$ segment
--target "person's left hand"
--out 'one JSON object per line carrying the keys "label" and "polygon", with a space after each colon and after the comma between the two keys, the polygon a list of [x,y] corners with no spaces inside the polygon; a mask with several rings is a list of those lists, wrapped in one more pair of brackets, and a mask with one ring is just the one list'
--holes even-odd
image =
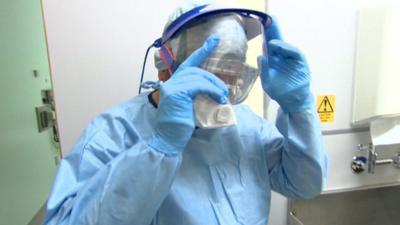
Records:
{"label": "person's left hand", "polygon": [[267,45],[267,56],[259,56],[258,61],[259,67],[261,74],[262,87],[267,94],[278,103],[285,112],[300,112],[312,107],[313,103],[313,96],[310,90],[310,72],[305,58],[299,50],[292,46],[282,41],[280,33],[277,25],[274,21],[273,24],[265,30],[265,38]]}

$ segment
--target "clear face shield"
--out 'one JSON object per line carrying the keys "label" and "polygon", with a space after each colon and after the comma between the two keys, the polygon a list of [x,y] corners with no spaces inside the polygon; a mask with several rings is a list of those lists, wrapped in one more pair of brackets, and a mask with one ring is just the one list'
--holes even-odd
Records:
{"label": "clear face shield", "polygon": [[227,86],[229,90],[229,97],[230,103],[234,105],[244,101],[252,88],[258,76],[257,57],[262,54],[263,44],[263,24],[255,18],[247,17],[234,13],[223,13],[221,14],[204,17],[186,25],[181,33],[169,41],[169,46],[172,50],[172,54],[176,55],[176,60],[178,64],[184,61],[192,52],[201,47],[205,40],[212,35],[217,35],[221,38],[218,46],[210,57],[206,59],[201,68],[206,70],[213,74],[223,81]]}
{"label": "clear face shield", "polygon": [[[272,23],[271,17],[262,12],[253,10],[218,4],[211,4],[196,7],[189,11],[183,13],[173,20],[165,29],[161,38],[157,39],[147,50],[146,57],[151,46],[159,48],[155,55],[156,67],[160,70],[168,69],[172,75],[180,64],[196,50],[202,46],[206,39],[212,35],[217,35],[220,39],[219,44],[212,54],[202,63],[201,68],[208,71],[216,76],[226,84],[229,90],[229,104],[219,105],[207,96],[200,95],[196,97],[194,108],[196,116],[196,126],[203,128],[216,128],[237,124],[232,105],[241,103],[246,99],[258,76],[259,72],[257,65],[257,57],[262,54],[263,50],[264,34],[263,36],[264,29]],[[154,89],[159,85],[157,82],[147,83],[149,82],[142,83],[144,67],[143,65],[140,87],[144,87],[149,83]]]}

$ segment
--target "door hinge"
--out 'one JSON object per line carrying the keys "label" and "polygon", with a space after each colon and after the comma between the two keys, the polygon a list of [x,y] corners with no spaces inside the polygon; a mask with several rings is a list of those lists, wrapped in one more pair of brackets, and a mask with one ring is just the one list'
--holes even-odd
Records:
{"label": "door hinge", "polygon": [[53,96],[52,91],[51,89],[41,90],[42,101],[43,105],[35,108],[38,127],[38,131],[41,132],[45,131],[52,128],[53,130],[54,140],[55,142],[59,142],[58,134],[56,124],[56,117],[54,100]]}
{"label": "door hinge", "polygon": [[36,114],[38,126],[38,131],[41,132],[42,132],[53,127],[55,123],[55,112],[52,110],[50,105],[45,105],[34,108],[36,109]]}

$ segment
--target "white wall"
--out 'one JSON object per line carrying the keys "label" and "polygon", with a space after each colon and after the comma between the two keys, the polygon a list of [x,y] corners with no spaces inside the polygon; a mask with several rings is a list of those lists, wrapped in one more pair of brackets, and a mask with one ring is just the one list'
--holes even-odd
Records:
{"label": "white wall", "polygon": [[[165,22],[170,12],[184,0],[155,1],[135,0],[116,0],[112,1],[102,0],[60,0],[56,1],[44,0],[43,5],[53,83],[61,142],[61,147],[64,154],[69,151],[80,135],[84,128],[95,115],[114,105],[130,99],[137,94],[139,78],[146,49],[156,38],[160,37]],[[153,52],[149,53],[145,79],[155,79],[157,74],[153,64]]]}
{"label": "white wall", "polygon": [[307,57],[312,74],[312,88],[315,95],[325,95],[329,94],[336,95],[336,109],[334,122],[321,124],[325,133],[324,138],[325,148],[330,159],[329,178],[325,191],[336,191],[360,188],[367,186],[391,183],[400,180],[400,173],[390,166],[380,168],[375,175],[366,174],[360,175],[353,174],[349,167],[352,156],[356,154],[356,145],[360,143],[366,144],[370,141],[368,132],[355,132],[351,129],[352,101],[357,28],[358,7],[370,2],[382,2],[384,1],[334,0],[305,0],[301,1],[293,0],[269,0],[268,5],[269,12],[277,17],[285,40],[301,49]]}
{"label": "white wall", "polygon": [[[312,89],[315,95],[336,95],[336,106],[335,119],[333,123],[321,124],[324,131],[324,144],[329,160],[329,176],[325,191],[330,192],[344,191],[392,184],[400,181],[400,172],[390,165],[376,168],[376,173],[372,175],[366,173],[359,175],[353,173],[350,169],[350,162],[353,156],[357,154],[356,149],[357,144],[370,142],[369,132],[355,132],[351,130],[352,101],[353,91],[354,64],[355,52],[358,8],[363,4],[384,2],[381,0],[370,1],[360,0],[268,0],[267,8],[269,13],[273,15],[278,19],[284,40],[294,45],[303,51],[307,58],[312,72]],[[278,207],[272,207],[276,215],[282,215],[286,210],[286,199],[279,197],[275,197],[272,202]],[[285,217],[271,217],[273,224],[286,224]],[[268,117],[274,118],[277,105],[273,103],[268,112]],[[384,152],[380,157],[392,157],[393,152]]]}

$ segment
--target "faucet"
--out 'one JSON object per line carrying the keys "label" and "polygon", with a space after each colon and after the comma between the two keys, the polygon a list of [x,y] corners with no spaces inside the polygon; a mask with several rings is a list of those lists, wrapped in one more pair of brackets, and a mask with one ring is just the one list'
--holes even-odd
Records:
{"label": "faucet", "polygon": [[353,159],[351,162],[351,169],[352,169],[354,173],[359,173],[363,172],[367,168],[368,173],[374,173],[375,171],[375,167],[378,165],[393,164],[396,168],[400,168],[400,152],[396,153],[395,157],[384,159],[378,159],[378,154],[375,149],[375,148],[372,143],[370,143],[366,145],[360,144],[357,145],[357,150],[361,152],[367,152],[367,156],[360,156],[358,155],[353,157]]}

